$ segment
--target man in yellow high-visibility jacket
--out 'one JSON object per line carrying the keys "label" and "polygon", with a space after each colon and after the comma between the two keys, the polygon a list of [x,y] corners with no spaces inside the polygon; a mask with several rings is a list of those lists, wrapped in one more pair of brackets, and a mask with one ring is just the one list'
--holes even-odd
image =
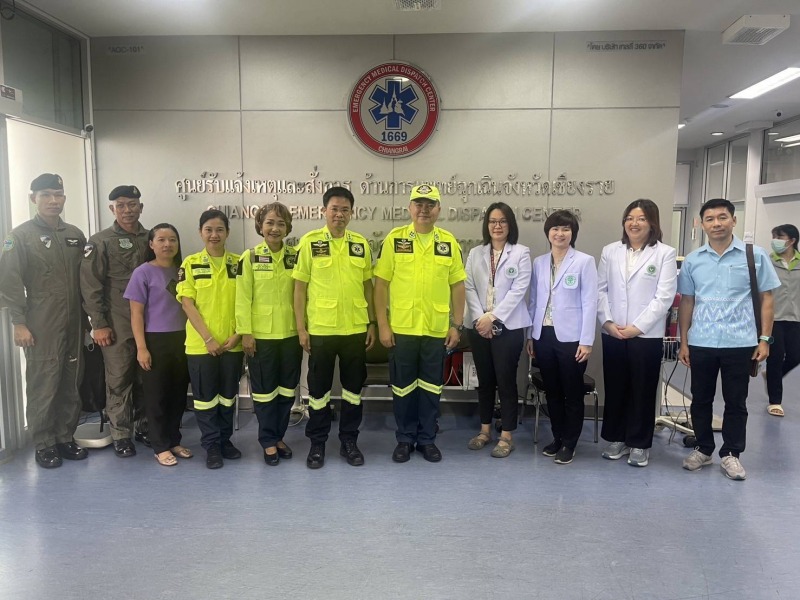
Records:
{"label": "man in yellow high-visibility jacket", "polygon": [[300,344],[309,355],[308,371],[309,413],[306,434],[312,442],[306,465],[311,469],[324,466],[325,446],[331,426],[330,396],[335,363],[338,356],[342,396],[339,436],[341,443],[340,453],[353,466],[364,465],[364,457],[356,443],[362,418],[361,390],[366,379],[366,350],[373,345],[376,335],[372,298],[373,292],[371,250],[365,237],[346,228],[353,213],[354,197],[347,188],[333,186],[322,196],[327,226],[308,232],[298,243],[297,263],[291,276],[295,279],[294,308]]}
{"label": "man in yellow high-visibility jacket", "polygon": [[436,426],[443,383],[444,360],[446,351],[457,346],[463,326],[466,275],[458,242],[450,232],[434,226],[441,210],[439,190],[435,186],[422,185],[412,188],[409,207],[412,223],[392,230],[382,244],[375,269],[375,308],[379,329],[380,342],[389,349],[390,378],[392,385],[397,444],[392,457],[395,462],[407,462],[414,447],[430,462],[441,461],[441,453],[435,444]]}

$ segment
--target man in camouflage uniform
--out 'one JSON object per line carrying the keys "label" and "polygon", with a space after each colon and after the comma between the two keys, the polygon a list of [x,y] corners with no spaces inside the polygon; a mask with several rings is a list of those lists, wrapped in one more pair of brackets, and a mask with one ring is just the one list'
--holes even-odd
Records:
{"label": "man in camouflage uniform", "polygon": [[46,172],[32,181],[30,199],[36,206],[37,215],[13,230],[5,239],[0,257],[0,306],[7,307],[13,324],[15,345],[23,348],[26,356],[27,401],[26,414],[28,427],[34,441],[36,463],[45,468],[61,467],[62,459],[79,460],[87,458],[87,452],[73,441],[73,437],[81,411],[81,402],[78,391],[82,364],[82,342],[85,320],[82,312],[79,288],[79,271],[85,236],[77,227],[65,223],[60,217],[66,200],[61,177]]}
{"label": "man in camouflage uniform", "polygon": [[[143,206],[139,189],[132,185],[122,185],[113,189],[109,195],[109,207],[116,221],[109,227],[91,236],[85,248],[81,269],[81,292],[85,309],[91,321],[93,338],[102,350],[105,366],[107,396],[106,413],[110,421],[115,454],[122,458],[136,455],[136,450],[132,439],[134,415],[142,414],[137,371],[136,348],[131,327],[129,302],[123,296],[133,270],[144,262],[148,243],[148,231],[139,222]],[[136,418],[137,440],[147,443],[143,419]]]}

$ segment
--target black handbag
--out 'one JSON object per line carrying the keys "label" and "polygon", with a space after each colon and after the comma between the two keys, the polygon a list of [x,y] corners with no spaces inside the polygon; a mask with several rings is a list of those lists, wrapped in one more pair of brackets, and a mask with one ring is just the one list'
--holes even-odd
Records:
{"label": "black handbag", "polygon": [[82,403],[82,411],[89,413],[102,412],[106,405],[106,388],[104,362],[101,349],[95,342],[88,345],[83,344],[83,357],[84,367],[83,376],[79,390]]}

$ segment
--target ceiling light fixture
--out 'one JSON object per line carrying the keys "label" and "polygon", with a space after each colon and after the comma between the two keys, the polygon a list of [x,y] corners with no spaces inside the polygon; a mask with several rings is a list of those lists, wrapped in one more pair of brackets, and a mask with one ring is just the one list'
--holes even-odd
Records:
{"label": "ceiling light fixture", "polygon": [[800,134],[796,135],[788,136],[784,138],[778,138],[774,141],[785,143],[800,141]]}
{"label": "ceiling light fixture", "polygon": [[769,133],[766,135],[772,136],[776,136],[781,134],[778,132],[768,132]]}
{"label": "ceiling light fixture", "polygon": [[787,148],[796,146],[800,146],[800,141],[797,142],[788,144],[784,144],[783,143],[782,148]]}
{"label": "ceiling light fixture", "polygon": [[724,135],[724,132],[711,132],[711,135],[714,136],[720,136]]}
{"label": "ceiling light fixture", "polygon": [[800,68],[788,68],[765,79],[728,97],[732,99],[752,99],[783,85],[799,77],[800,77]]}
{"label": "ceiling light fixture", "polygon": [[679,130],[685,127],[686,124],[684,123],[679,123],[677,127]]}

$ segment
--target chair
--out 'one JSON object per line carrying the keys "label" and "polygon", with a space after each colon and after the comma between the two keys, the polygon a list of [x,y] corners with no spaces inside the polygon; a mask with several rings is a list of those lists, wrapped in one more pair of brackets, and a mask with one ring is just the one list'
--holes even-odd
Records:
{"label": "chair", "polygon": [[[531,395],[533,398],[535,411],[534,432],[533,440],[535,444],[538,443],[539,418],[544,396],[544,385],[539,367],[534,360],[531,363],[531,368],[528,375],[529,384],[526,399]],[[594,443],[598,443],[599,421],[599,396],[596,387],[595,381],[590,375],[583,374],[583,387],[584,395],[592,395],[594,398]],[[522,413],[524,412],[525,402],[523,402],[522,412],[520,414],[520,422],[522,419]]]}

